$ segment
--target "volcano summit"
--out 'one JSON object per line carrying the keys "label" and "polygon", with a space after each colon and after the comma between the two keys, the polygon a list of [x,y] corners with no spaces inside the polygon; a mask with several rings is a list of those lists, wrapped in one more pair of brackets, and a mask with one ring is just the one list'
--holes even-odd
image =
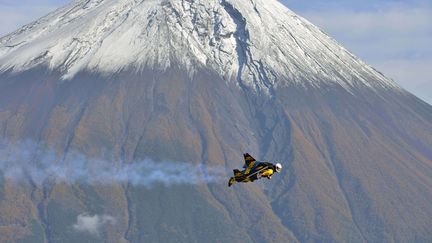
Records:
{"label": "volcano summit", "polygon": [[346,87],[362,85],[386,87],[396,87],[395,84],[356,58],[317,28],[304,19],[296,15],[277,1],[222,1],[216,0],[194,1],[144,1],[140,0],[114,1],[77,1],[2,39],[0,55],[1,70],[21,71],[42,65],[62,72],[64,78],[71,78],[82,70],[104,74],[110,74],[128,70],[139,71],[146,68],[156,69],[162,71],[174,66],[178,66],[192,75],[201,68],[209,69],[227,80],[235,80],[240,85],[245,85],[254,89],[267,91],[273,87],[282,86],[294,83],[301,85],[309,84],[315,86],[334,83]]}
{"label": "volcano summit", "polygon": [[[357,58],[316,27],[275,0],[78,0],[0,39],[0,138],[7,142],[0,151],[16,148],[26,141],[47,146],[60,157],[62,165],[74,167],[77,151],[86,156],[112,162],[112,168],[122,168],[137,161],[172,164],[176,161],[226,169],[228,178],[237,164],[242,163],[242,151],[273,161],[283,161],[284,169],[279,176],[266,183],[247,184],[228,189],[225,181],[180,185],[143,187],[126,182],[91,185],[79,182],[68,184],[47,180],[40,184],[30,180],[18,183],[0,171],[0,242],[57,242],[297,242],[431,242],[432,219],[432,108]],[[110,221],[98,224],[97,235],[74,230],[83,218],[102,219],[108,217]],[[10,153],[3,152],[5,160],[14,161]]]}

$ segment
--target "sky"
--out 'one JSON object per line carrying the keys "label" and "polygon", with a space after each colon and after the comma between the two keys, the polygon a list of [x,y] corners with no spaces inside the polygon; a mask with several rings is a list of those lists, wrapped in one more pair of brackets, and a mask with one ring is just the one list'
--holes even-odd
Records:
{"label": "sky", "polygon": [[[327,33],[355,55],[382,72],[388,77],[393,79],[403,87],[432,105],[432,44],[432,0],[306,0],[280,0],[286,6],[301,16],[304,17]],[[71,1],[69,0],[0,0],[0,36],[5,35],[63,5]]]}
{"label": "sky", "polygon": [[395,81],[406,89],[430,104],[432,103],[432,0],[325,0],[281,0],[287,7],[319,27],[325,32],[331,36],[351,52]]}

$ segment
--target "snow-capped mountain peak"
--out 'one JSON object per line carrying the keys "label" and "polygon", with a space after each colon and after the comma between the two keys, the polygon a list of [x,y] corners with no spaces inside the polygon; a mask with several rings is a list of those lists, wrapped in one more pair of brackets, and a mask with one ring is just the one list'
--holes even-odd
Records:
{"label": "snow-capped mountain peak", "polygon": [[13,33],[0,39],[0,70],[17,72],[43,65],[63,73],[63,78],[68,79],[83,70],[108,74],[126,70],[138,71],[145,68],[164,69],[176,65],[180,65],[191,74],[201,68],[209,68],[228,80],[250,87],[257,91],[267,92],[278,85],[292,84],[318,86],[324,83],[335,83],[348,89],[359,85],[373,87],[397,87],[397,85],[355,57],[336,42],[307,21],[292,12],[276,0],[120,0],[76,1]]}

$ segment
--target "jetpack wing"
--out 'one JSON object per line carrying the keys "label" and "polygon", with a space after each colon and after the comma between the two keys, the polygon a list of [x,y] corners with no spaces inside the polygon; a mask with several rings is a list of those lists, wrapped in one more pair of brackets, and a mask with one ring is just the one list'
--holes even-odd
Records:
{"label": "jetpack wing", "polygon": [[247,153],[244,154],[245,165],[242,167],[245,169],[251,168],[255,163],[256,161],[252,156]]}

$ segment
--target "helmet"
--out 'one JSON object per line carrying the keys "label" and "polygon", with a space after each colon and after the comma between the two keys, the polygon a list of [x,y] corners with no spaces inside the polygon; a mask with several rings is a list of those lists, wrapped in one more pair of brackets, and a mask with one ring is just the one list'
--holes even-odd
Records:
{"label": "helmet", "polygon": [[280,163],[276,163],[275,168],[276,168],[276,172],[280,172],[282,168],[282,165]]}

